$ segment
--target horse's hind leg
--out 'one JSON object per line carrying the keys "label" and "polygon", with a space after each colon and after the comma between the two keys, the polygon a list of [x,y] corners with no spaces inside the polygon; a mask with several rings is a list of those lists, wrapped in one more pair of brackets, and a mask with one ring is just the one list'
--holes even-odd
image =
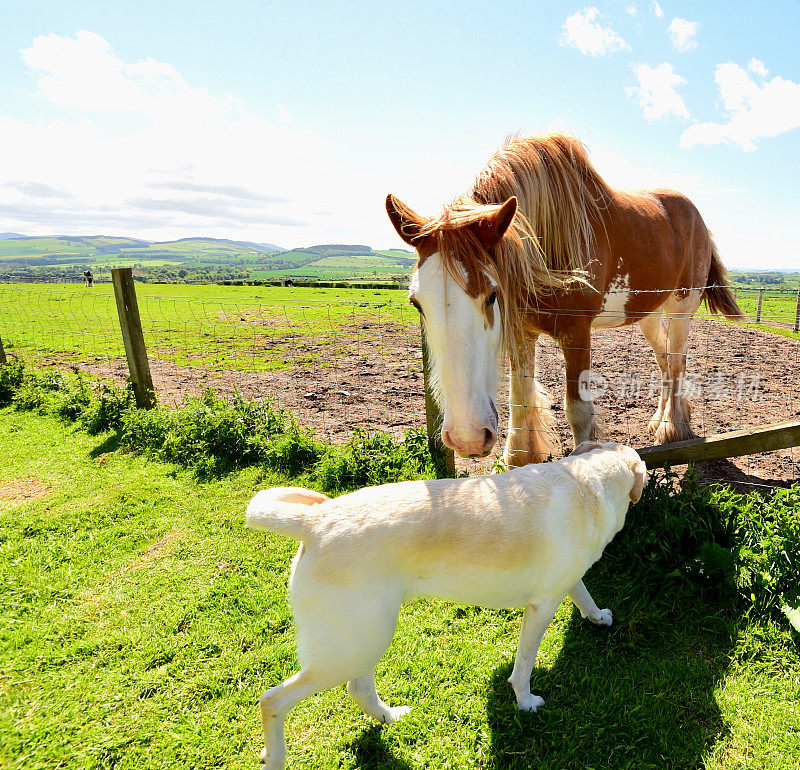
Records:
{"label": "horse's hind leg", "polygon": [[645,317],[638,322],[641,330],[654,351],[661,375],[661,383],[658,406],[648,425],[648,431],[653,434],[657,433],[662,421],[669,394],[669,379],[667,347],[667,331],[662,319],[661,312]]}

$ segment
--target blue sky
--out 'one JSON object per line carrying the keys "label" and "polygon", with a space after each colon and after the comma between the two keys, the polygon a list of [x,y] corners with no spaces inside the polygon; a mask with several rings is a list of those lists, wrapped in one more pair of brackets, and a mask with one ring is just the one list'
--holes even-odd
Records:
{"label": "blue sky", "polygon": [[697,202],[730,267],[800,267],[796,228],[800,161],[800,56],[797,51],[800,3],[679,3],[626,0],[602,2],[403,2],[161,2],[30,2],[0,9],[0,78],[0,139],[7,153],[0,167],[0,229],[26,233],[123,234],[159,240],[200,234],[271,242],[286,246],[331,242],[367,243],[379,247],[399,245],[382,207],[389,190],[428,214],[463,190],[507,134],[567,129],[583,140],[602,175],[619,187],[673,186]]}

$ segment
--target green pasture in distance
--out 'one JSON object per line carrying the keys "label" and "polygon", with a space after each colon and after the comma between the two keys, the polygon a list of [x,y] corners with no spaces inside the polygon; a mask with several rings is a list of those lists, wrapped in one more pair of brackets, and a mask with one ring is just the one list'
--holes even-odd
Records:
{"label": "green pasture in distance", "polygon": [[[377,334],[368,324],[386,324],[409,330],[418,324],[417,313],[408,305],[405,291],[388,289],[255,287],[247,286],[136,284],[136,291],[149,357],[183,365],[205,366],[216,370],[264,371],[311,363],[323,365],[350,349],[358,338]],[[58,361],[89,364],[99,359],[123,357],[124,353],[112,284],[99,284],[92,290],[76,284],[0,284],[0,333],[7,351],[32,361]],[[313,343],[314,352],[297,352],[301,346]]]}
{"label": "green pasture in distance", "polygon": [[0,240],[0,259],[30,256],[37,257],[51,253],[85,255],[95,255],[99,254],[98,250],[80,239],[71,240],[54,238],[33,238],[21,240]]}
{"label": "green pasture in distance", "polygon": [[[378,337],[377,323],[416,333],[418,319],[403,290],[383,289],[151,284],[137,283],[136,287],[147,347],[151,358],[169,361],[177,365],[203,366],[216,370],[264,371],[304,364],[326,365],[348,350],[359,337]],[[99,284],[92,290],[77,284],[0,284],[0,335],[7,351],[33,361],[55,361],[79,364],[124,356],[112,284]],[[792,330],[796,300],[795,294],[764,292],[761,329],[800,339]],[[738,289],[738,301],[749,318],[755,317],[758,291]],[[314,350],[299,350],[306,345]]]}
{"label": "green pasture in distance", "polygon": [[[402,264],[390,258],[362,254],[357,255],[342,255],[323,257],[313,262],[293,268],[279,267],[253,270],[253,277],[258,278],[289,276],[314,276],[321,279],[340,279],[357,277],[389,277],[395,275],[410,275],[412,266]],[[275,255],[276,259],[283,260],[287,259],[286,254]],[[288,257],[295,258],[301,255],[297,252],[291,252]]]}

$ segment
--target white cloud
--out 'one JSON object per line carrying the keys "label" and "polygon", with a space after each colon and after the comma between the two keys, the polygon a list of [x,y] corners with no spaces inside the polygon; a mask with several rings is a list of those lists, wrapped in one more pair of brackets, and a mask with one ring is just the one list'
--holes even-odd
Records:
{"label": "white cloud", "polygon": [[588,6],[582,10],[578,11],[567,18],[562,28],[563,30],[560,40],[561,45],[577,48],[583,54],[594,56],[600,56],[610,54],[620,50],[630,50],[629,44],[614,30],[609,26],[602,26],[598,20],[599,12],[596,7]]}
{"label": "white cloud", "polygon": [[659,3],[655,0],[652,1],[650,6],[652,10],[656,17],[660,19],[664,17],[664,12]]}
{"label": "white cloud", "polygon": [[278,113],[279,111],[278,119],[280,123],[285,124],[290,124],[294,122],[294,118],[291,113],[289,109],[286,105],[280,103],[276,106],[278,106]]}
{"label": "white cloud", "polygon": [[695,21],[690,21],[679,17],[673,19],[668,28],[668,32],[673,46],[678,53],[684,53],[696,48],[698,44],[696,38],[699,27],[699,23]]}
{"label": "white cloud", "polygon": [[748,65],[748,70],[753,73],[765,79],[768,76],[769,72],[763,62],[753,57],[750,61]]}
{"label": "white cloud", "polygon": [[631,4],[627,6],[626,7],[626,12],[630,15],[636,15],[637,13],[637,8],[635,4]]}
{"label": "white cloud", "polygon": [[[715,71],[715,77],[724,110],[729,118],[726,123],[707,122],[693,124],[681,136],[680,145],[687,148],[699,145],[727,144],[748,151],[756,150],[760,139],[776,136],[800,127],[800,84],[777,76],[760,84],[753,80],[745,69],[734,63],[730,62],[718,65]],[[762,62],[757,62],[756,70],[751,66],[751,71],[762,69],[766,72]]]}
{"label": "white cloud", "polygon": [[672,65],[665,62],[655,67],[645,64],[631,65],[640,85],[626,88],[626,93],[629,98],[635,98],[643,110],[643,115],[648,121],[665,120],[671,117],[682,119],[689,119],[690,113],[677,89],[686,83],[685,79],[676,73]]}
{"label": "white cloud", "polygon": [[293,124],[288,109],[275,102],[277,121],[266,120],[229,95],[217,95],[188,83],[174,65],[149,59],[126,61],[115,53],[108,41],[93,32],[81,31],[74,36],[40,35],[21,54],[35,84],[40,115],[59,115],[58,119],[18,120],[0,113],[0,145],[15,149],[5,154],[0,172],[0,229],[42,232],[132,231],[141,237],[162,239],[192,233],[270,241],[288,245],[330,241],[338,227],[341,237],[360,241],[365,235],[356,212],[370,212],[372,228],[369,237],[386,238],[386,218],[380,211],[386,190],[376,171],[354,169],[346,150],[330,148],[318,135]]}

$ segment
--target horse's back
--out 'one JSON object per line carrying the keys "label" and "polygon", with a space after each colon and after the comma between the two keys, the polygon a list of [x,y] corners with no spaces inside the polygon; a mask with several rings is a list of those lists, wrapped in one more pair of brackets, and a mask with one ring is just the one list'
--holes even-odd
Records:
{"label": "horse's back", "polygon": [[712,250],[710,234],[695,204],[685,195],[675,190],[658,188],[639,191],[618,193],[615,219],[612,224],[620,227],[623,244],[618,241],[617,250],[632,273],[641,273],[640,281],[648,282],[657,279],[662,287],[703,285],[708,274]]}

